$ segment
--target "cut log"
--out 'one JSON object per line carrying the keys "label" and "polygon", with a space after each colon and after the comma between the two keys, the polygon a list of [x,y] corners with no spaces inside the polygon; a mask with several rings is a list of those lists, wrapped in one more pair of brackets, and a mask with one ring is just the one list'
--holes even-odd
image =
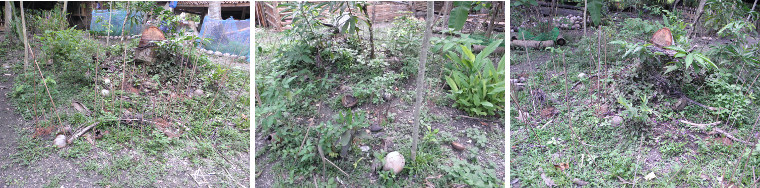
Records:
{"label": "cut log", "polygon": [[[472,47],[472,51],[473,53],[477,53],[485,49],[488,46],[480,45],[473,45]],[[503,47],[498,47],[494,50],[493,54],[495,54],[500,55],[505,53],[505,48]]]}
{"label": "cut log", "polygon": [[543,41],[522,40],[512,40],[511,42],[511,46],[517,46],[529,48],[542,48],[551,47],[555,45],[555,42],[551,40]]}

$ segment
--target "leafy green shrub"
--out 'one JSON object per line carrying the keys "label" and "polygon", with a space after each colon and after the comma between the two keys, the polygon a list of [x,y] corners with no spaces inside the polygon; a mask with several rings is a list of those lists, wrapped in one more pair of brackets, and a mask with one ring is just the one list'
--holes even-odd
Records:
{"label": "leafy green shrub", "polygon": [[325,154],[331,157],[336,157],[339,155],[345,157],[348,151],[351,147],[353,138],[362,130],[358,130],[369,125],[364,112],[355,112],[347,111],[345,112],[340,112],[336,120],[337,125],[329,122],[322,124],[319,129],[322,134],[318,144],[324,150]]}
{"label": "leafy green shrub", "polygon": [[452,71],[450,76],[446,76],[447,83],[451,88],[451,97],[455,102],[454,107],[464,110],[472,115],[474,114],[479,116],[492,115],[499,111],[503,110],[505,91],[504,75],[505,67],[505,61],[502,56],[497,69],[487,56],[493,52],[502,41],[496,41],[492,43],[476,56],[471,51],[468,47],[462,45],[462,59],[453,52],[449,52],[448,57],[454,61],[456,69]]}
{"label": "leafy green shrub", "polygon": [[402,74],[391,72],[385,72],[382,76],[378,76],[373,78],[366,84],[362,83],[358,83],[353,92],[354,97],[362,101],[370,100],[373,104],[378,104],[386,101],[382,97],[382,93],[396,93],[393,89],[393,85],[397,83],[402,79],[406,77],[404,74]]}
{"label": "leafy green shrub", "polygon": [[498,187],[504,182],[500,182],[495,176],[495,169],[485,169],[482,167],[477,165],[471,164],[465,161],[457,159],[452,159],[453,163],[451,166],[443,165],[439,168],[445,172],[445,177],[453,182],[459,183],[463,183],[475,187]]}
{"label": "leafy green shrub", "polygon": [[47,30],[41,35],[35,37],[40,41],[41,45],[40,48],[48,59],[52,59],[56,62],[67,62],[78,61],[84,58],[81,51],[87,47],[83,44],[84,32],[69,27],[69,29],[57,31]]}
{"label": "leafy green shrub", "polygon": [[716,111],[712,111],[712,113],[718,115],[725,120],[736,121],[739,123],[743,122],[746,118],[745,114],[750,103],[750,98],[746,97],[742,92],[742,87],[738,85],[728,83],[725,79],[731,75],[727,73],[720,73],[712,75],[707,78],[707,84],[710,88],[712,97],[711,98],[714,106],[720,109]]}
{"label": "leafy green shrub", "polygon": [[424,27],[424,22],[413,17],[407,16],[402,16],[394,19],[392,23],[393,27],[390,28],[387,33],[388,37],[392,39],[389,46],[390,56],[405,57],[418,57],[419,51],[421,44],[422,35],[421,31],[423,31]]}
{"label": "leafy green shrub", "polygon": [[747,15],[750,8],[746,7],[747,5],[740,0],[709,0],[705,3],[704,12],[703,14],[704,18],[699,20],[704,20],[704,27],[714,32],[731,22],[737,20],[743,20]]}
{"label": "leafy green shrub", "polygon": [[293,97],[298,94],[299,90],[294,90],[290,88],[291,82],[297,77],[280,78],[286,73],[281,71],[275,71],[266,76],[258,77],[257,75],[256,83],[257,90],[259,93],[258,100],[256,104],[256,120],[259,121],[255,124],[259,126],[259,131],[268,132],[272,129],[277,128],[285,118],[286,120],[285,113],[289,110],[288,106]]}
{"label": "leafy green shrub", "polygon": [[68,27],[68,23],[64,13],[62,13],[62,8],[57,5],[51,10],[26,9],[26,18],[28,30],[32,33],[37,34],[43,33],[46,31],[57,31],[65,29]]}

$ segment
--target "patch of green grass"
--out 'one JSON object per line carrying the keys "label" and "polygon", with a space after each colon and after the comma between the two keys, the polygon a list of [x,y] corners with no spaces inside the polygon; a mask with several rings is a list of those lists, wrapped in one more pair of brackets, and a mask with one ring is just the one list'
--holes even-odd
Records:
{"label": "patch of green grass", "polygon": [[68,148],[62,149],[59,151],[59,155],[63,158],[75,159],[81,157],[88,156],[91,149],[92,149],[91,145],[82,139],[78,139],[74,141],[73,141],[71,145],[70,144]]}
{"label": "patch of green grass", "polygon": [[16,130],[20,132],[17,142],[17,152],[10,155],[14,162],[22,165],[27,166],[34,162],[47,156],[55,148],[46,142],[40,139],[35,139],[26,135],[31,134],[25,131]]}
{"label": "patch of green grass", "polygon": [[56,188],[60,187],[60,181],[66,176],[62,174],[57,174],[59,175],[54,175],[53,177],[49,179],[49,182],[45,185],[42,187],[47,188]]}

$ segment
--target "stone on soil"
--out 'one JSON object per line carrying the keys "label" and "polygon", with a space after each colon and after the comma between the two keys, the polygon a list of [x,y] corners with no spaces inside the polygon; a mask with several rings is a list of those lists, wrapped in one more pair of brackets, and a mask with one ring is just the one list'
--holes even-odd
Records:
{"label": "stone on soil", "polygon": [[405,163],[403,155],[396,151],[395,151],[386,155],[384,164],[383,169],[384,170],[391,171],[395,174],[397,174],[402,171],[403,167],[404,167]]}

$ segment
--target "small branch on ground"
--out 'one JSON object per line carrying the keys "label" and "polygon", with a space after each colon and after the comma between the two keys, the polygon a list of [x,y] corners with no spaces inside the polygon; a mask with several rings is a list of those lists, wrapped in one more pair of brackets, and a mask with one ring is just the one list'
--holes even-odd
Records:
{"label": "small branch on ground", "polygon": [[91,125],[84,128],[75,134],[69,139],[67,140],[67,144],[71,144],[73,141],[86,132],[96,126],[99,122],[96,122],[92,124]]}
{"label": "small branch on ground", "polygon": [[[714,134],[719,133],[724,135],[728,138],[734,141],[735,141],[750,145],[751,144],[747,142],[742,140],[735,137],[729,133],[719,128],[715,127],[714,127],[712,132],[708,133],[709,134]],[[720,121],[707,124],[700,124],[694,123],[684,120],[678,120],[682,123],[690,125],[692,127],[698,128],[702,130],[706,130],[708,125],[709,126],[714,126],[723,123]]]}

